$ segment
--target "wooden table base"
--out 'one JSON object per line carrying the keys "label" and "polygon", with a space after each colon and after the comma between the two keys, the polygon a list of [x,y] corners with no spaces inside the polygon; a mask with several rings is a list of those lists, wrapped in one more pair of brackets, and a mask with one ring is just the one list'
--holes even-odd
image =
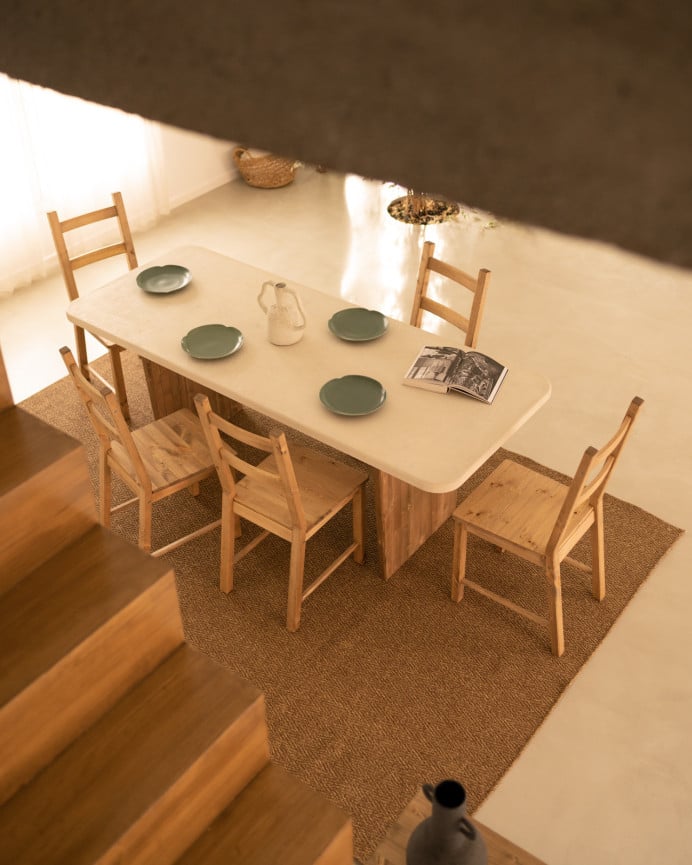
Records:
{"label": "wooden table base", "polygon": [[196,414],[194,395],[201,392],[209,397],[213,411],[225,418],[231,419],[242,410],[242,405],[235,401],[178,374],[147,359],[141,358],[154,416],[157,419],[181,408],[186,407]]}
{"label": "wooden table base", "polygon": [[381,471],[374,470],[374,477],[378,547],[381,573],[384,579],[389,579],[410,556],[449,518],[457,503],[457,491],[440,494],[426,492]]}

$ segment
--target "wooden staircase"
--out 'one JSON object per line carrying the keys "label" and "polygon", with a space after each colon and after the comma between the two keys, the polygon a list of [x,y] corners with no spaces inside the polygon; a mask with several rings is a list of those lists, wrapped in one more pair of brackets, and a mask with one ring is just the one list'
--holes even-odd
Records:
{"label": "wooden staircase", "polygon": [[13,404],[0,355],[0,746],[0,863],[11,865],[114,863],[165,865],[353,865],[351,818],[270,761],[263,694],[184,642],[173,571],[160,559],[153,559],[98,525],[84,449],[78,443]]}

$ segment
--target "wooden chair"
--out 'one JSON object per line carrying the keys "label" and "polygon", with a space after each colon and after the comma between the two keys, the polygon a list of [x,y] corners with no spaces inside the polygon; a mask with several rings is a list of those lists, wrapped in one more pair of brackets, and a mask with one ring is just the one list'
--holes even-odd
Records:
{"label": "wooden chair", "polygon": [[[435,246],[433,242],[425,241],[423,248],[410,320],[410,324],[420,328],[424,310],[430,312],[456,326],[465,333],[465,345],[471,348],[476,347],[491,272],[484,268],[480,269],[476,278],[465,272],[434,257]],[[431,272],[437,273],[467,289],[473,294],[469,316],[467,317],[428,296],[427,292]]]}
{"label": "wooden chair", "polygon": [[[199,494],[199,482],[215,474],[215,467],[197,417],[188,408],[181,409],[133,431],[128,427],[116,396],[110,388],[103,389],[86,379],[69,348],[63,346],[60,350],[69,373],[86,408],[90,420],[100,442],[99,459],[99,520],[105,526],[110,526],[110,515],[135,502],[139,503],[139,524],[138,547],[154,556],[159,556],[219,526],[218,519],[152,552],[151,548],[152,504],[187,488],[194,495]],[[111,487],[113,471],[136,496],[114,507],[111,506],[112,492]]]}
{"label": "wooden chair", "polygon": [[[539,624],[548,625],[553,654],[560,656],[564,650],[560,566],[563,561],[591,575],[593,596],[601,601],[605,595],[603,499],[607,484],[643,400],[636,396],[632,401],[617,432],[600,450],[590,447],[585,451],[572,482],[566,485],[510,460],[503,461],[453,512],[455,528],[451,595],[454,601],[461,601],[466,586]],[[549,613],[547,618],[536,614],[466,578],[467,537],[470,532],[542,568],[545,574]],[[589,529],[591,533],[591,566],[567,556]]]}
{"label": "wooden chair", "polygon": [[[220,576],[220,589],[228,594],[233,588],[234,565],[271,533],[289,541],[291,546],[287,609],[287,629],[296,632],[300,624],[302,602],[335,570],[351,555],[358,564],[364,562],[364,488],[369,474],[304,447],[291,445],[290,453],[284,432],[274,431],[265,437],[236,426],[213,412],[207,395],[196,394],[195,403],[218,473],[222,488],[222,526]],[[308,587],[303,589],[306,542],[351,501],[352,503],[353,541]],[[236,553],[234,538],[240,534],[240,517],[260,527],[263,531]],[[222,437],[222,433],[237,447],[245,446],[269,455],[254,466],[244,458]]]}
{"label": "wooden chair", "polygon": [[[129,270],[136,268],[138,264],[121,193],[116,192],[112,194],[113,205],[64,220],[59,219],[56,211],[49,212],[47,215],[70,301],[75,300],[79,295],[74,272],[81,268],[101,260],[120,255],[126,255]],[[117,220],[121,238],[119,242],[71,257],[68,251],[65,234],[90,224],[112,219]],[[130,416],[120,354],[124,349],[106,339],[93,334],[108,350],[113,374],[113,386],[117,395],[124,416],[129,422]],[[111,386],[100,374],[92,369],[88,360],[84,328],[75,325],[75,343],[80,368],[86,377],[92,380],[96,378],[106,385]]]}

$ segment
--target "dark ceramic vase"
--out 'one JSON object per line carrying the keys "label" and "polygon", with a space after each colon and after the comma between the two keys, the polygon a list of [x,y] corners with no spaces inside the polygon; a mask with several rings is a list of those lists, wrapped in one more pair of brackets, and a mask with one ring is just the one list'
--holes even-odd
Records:
{"label": "dark ceramic vase", "polygon": [[453,780],[444,780],[434,787],[428,784],[422,786],[425,796],[432,802],[432,814],[415,828],[409,839],[406,850],[406,865],[487,865],[487,851],[485,843],[480,833],[466,816],[466,791],[461,784]]}

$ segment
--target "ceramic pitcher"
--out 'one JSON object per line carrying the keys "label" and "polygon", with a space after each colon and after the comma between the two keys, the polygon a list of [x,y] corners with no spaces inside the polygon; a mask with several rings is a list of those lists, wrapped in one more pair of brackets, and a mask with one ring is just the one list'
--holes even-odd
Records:
{"label": "ceramic pitcher", "polygon": [[[276,345],[290,345],[296,343],[302,338],[306,324],[306,320],[300,300],[294,289],[290,288],[283,282],[265,281],[257,298],[260,306],[267,316],[267,332],[269,341]],[[265,289],[273,287],[275,303],[268,305],[264,300]]]}

